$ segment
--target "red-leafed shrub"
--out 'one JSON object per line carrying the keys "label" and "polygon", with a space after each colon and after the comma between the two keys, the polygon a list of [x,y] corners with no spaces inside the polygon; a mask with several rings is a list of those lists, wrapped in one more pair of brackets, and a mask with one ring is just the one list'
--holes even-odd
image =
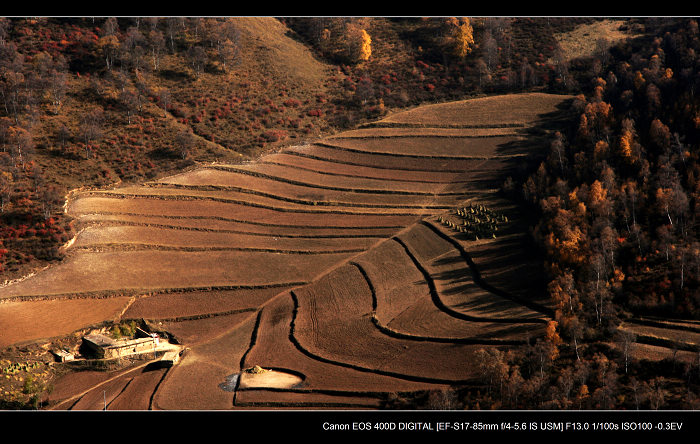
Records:
{"label": "red-leafed shrub", "polygon": [[276,142],[284,140],[288,137],[288,133],[283,130],[269,130],[262,133],[263,139],[269,142]]}

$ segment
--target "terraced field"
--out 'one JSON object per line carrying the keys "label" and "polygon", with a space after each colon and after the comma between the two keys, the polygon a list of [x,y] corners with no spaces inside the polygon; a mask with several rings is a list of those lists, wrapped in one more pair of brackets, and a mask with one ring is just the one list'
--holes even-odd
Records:
{"label": "terraced field", "polygon": [[[56,382],[50,401],[58,409],[96,409],[109,399],[108,409],[377,408],[391,395],[475,382],[475,353],[482,347],[507,347],[540,337],[552,313],[540,280],[539,265],[531,260],[522,213],[496,192],[508,171],[541,146],[532,145],[532,128],[543,126],[569,97],[541,94],[494,97],[423,107],[390,116],[376,124],[264,156],[253,163],[241,165],[211,164],[138,186],[73,193],[65,206],[79,230],[62,263],[0,289],[0,326],[0,346],[58,336],[104,320],[145,319],[157,323],[188,348],[179,364],[167,370],[145,367],[115,375],[71,374]],[[484,205],[508,217],[496,236],[474,240],[443,222],[465,205]]]}

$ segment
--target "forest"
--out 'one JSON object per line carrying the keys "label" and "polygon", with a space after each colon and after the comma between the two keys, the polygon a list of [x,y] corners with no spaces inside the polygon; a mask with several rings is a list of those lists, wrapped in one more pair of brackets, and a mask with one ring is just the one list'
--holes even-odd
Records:
{"label": "forest", "polygon": [[[549,296],[556,302],[557,337],[547,359],[557,369],[550,378],[550,400],[538,399],[535,404],[566,408],[577,404],[600,408],[668,408],[668,402],[683,408],[696,407],[700,357],[696,348],[696,363],[676,363],[675,355],[652,366],[649,362],[628,359],[637,336],[618,328],[627,319],[642,317],[698,320],[700,249],[698,241],[698,101],[695,93],[698,83],[698,21],[690,20],[649,20],[645,24],[649,36],[612,47],[609,52],[591,60],[585,74],[576,78],[581,90],[573,104],[577,118],[566,130],[557,133],[544,160],[518,184],[509,181],[506,191],[521,198],[539,218],[531,233],[544,254]],[[512,380],[519,381],[518,366],[508,365],[506,357],[494,356],[489,372],[507,386]],[[669,382],[672,377],[686,382],[679,387]],[[538,389],[529,392],[540,396]]]}

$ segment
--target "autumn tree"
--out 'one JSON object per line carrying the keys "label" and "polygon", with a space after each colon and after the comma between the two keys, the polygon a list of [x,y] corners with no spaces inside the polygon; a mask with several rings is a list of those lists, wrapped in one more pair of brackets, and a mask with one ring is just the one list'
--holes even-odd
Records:
{"label": "autumn tree", "polygon": [[104,36],[116,35],[119,29],[118,21],[116,17],[108,17],[103,24],[102,29]]}
{"label": "autumn tree", "polygon": [[594,376],[597,386],[592,395],[592,399],[597,402],[598,406],[603,409],[611,409],[614,405],[614,395],[618,385],[617,365],[614,361],[610,361],[603,353],[597,353],[593,356]]}
{"label": "autumn tree", "polygon": [[1,18],[0,19],[0,46],[5,46],[7,43],[7,38],[10,26],[10,21],[7,17],[3,17]]}
{"label": "autumn tree", "polygon": [[496,348],[488,348],[477,350],[477,359],[482,380],[487,383],[489,394],[496,387],[498,387],[499,394],[503,395],[504,385],[506,384],[509,374],[508,354]]}
{"label": "autumn tree", "polygon": [[365,29],[362,28],[357,24],[352,23],[347,25],[346,33],[345,31],[348,59],[353,63],[361,63],[370,59],[372,51],[372,41],[370,36]]}
{"label": "autumn tree", "polygon": [[526,56],[521,62],[519,70],[520,84],[523,89],[527,88],[536,84],[537,82],[537,76],[535,71],[532,65]]}
{"label": "autumn tree", "polygon": [[553,54],[552,61],[554,66],[555,78],[555,82],[558,82],[562,89],[567,90],[572,86],[573,80],[569,70],[569,61],[567,56],[561,46],[557,43]]}
{"label": "autumn tree", "polygon": [[70,129],[65,124],[61,124],[58,129],[56,133],[56,136],[60,142],[61,149],[65,149],[67,141],[72,137],[72,133]]}
{"label": "autumn tree", "polygon": [[363,77],[358,81],[354,94],[354,98],[357,103],[361,105],[367,104],[370,100],[374,98],[375,92],[374,83],[370,77]]}
{"label": "autumn tree", "polygon": [[688,206],[688,198],[677,178],[669,183],[667,187],[661,186],[656,189],[656,200],[658,204],[658,209],[661,214],[665,215],[670,225],[674,227],[674,218],[677,225],[683,223],[683,216],[686,214]]}
{"label": "autumn tree", "polygon": [[435,390],[431,391],[428,396],[428,408],[436,410],[446,410],[455,409],[457,406],[457,396],[454,390],[450,388],[443,388],[445,389]]}
{"label": "autumn tree", "polygon": [[119,55],[122,65],[127,69],[143,69],[145,65],[144,61],[145,55],[144,47],[146,40],[142,32],[137,27],[133,26],[128,28],[121,43],[120,41]]}
{"label": "autumn tree", "polygon": [[463,59],[472,52],[475,43],[474,39],[473,30],[470,19],[466,17],[457,18],[453,17],[446,19],[444,26],[446,28],[444,33],[445,37],[445,44],[449,54],[459,60]]}
{"label": "autumn tree", "polygon": [[663,407],[666,403],[668,396],[668,392],[666,388],[666,379],[662,376],[658,376],[648,381],[642,382],[642,395],[644,399],[648,400],[650,408],[654,410],[657,410]]}
{"label": "autumn tree", "polygon": [[119,53],[120,46],[119,37],[113,34],[106,34],[99,38],[97,42],[97,48],[98,52],[102,57],[104,59],[107,70],[111,70],[114,64],[114,62]]}
{"label": "autumn tree", "polygon": [[571,340],[577,357],[580,359],[579,350],[579,343],[582,337],[583,327],[580,318],[582,307],[582,303],[580,299],[580,294],[576,286],[576,282],[573,275],[570,271],[565,271],[554,278],[548,285],[548,292],[556,305],[555,312],[555,318],[563,334]]}
{"label": "autumn tree", "polygon": [[479,58],[476,63],[477,70],[479,74],[479,88],[483,88],[487,84],[491,83],[491,78],[492,80],[491,73],[490,69],[487,63],[482,59],[484,58]]}
{"label": "autumn tree", "polygon": [[[633,236],[637,242],[640,254],[641,256],[641,241],[637,224],[637,214],[640,203],[640,193],[636,182],[630,179],[628,179],[621,187],[621,191],[620,193],[623,212],[622,213],[627,229],[628,235]],[[629,220],[631,216],[632,225],[630,227]]]}

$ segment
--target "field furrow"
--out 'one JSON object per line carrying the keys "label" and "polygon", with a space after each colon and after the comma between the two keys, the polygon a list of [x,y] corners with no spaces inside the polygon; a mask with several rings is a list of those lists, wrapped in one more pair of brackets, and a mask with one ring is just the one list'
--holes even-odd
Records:
{"label": "field furrow", "polygon": [[462,172],[428,171],[418,170],[402,170],[385,167],[378,164],[371,166],[364,166],[351,163],[341,163],[330,159],[325,160],[320,157],[295,155],[292,151],[273,154],[261,158],[261,164],[275,164],[297,168],[301,170],[315,172],[329,176],[329,180],[334,177],[352,177],[391,181],[425,183],[442,184],[459,183],[466,174]]}
{"label": "field furrow", "polygon": [[[122,320],[144,320],[186,348],[178,364],[166,370],[149,367],[109,378],[87,373],[59,379],[54,402],[67,401],[58,408],[113,409],[380,408],[390,396],[479,383],[477,351],[485,346],[503,350],[541,335],[552,310],[544,299],[536,263],[530,260],[523,216],[497,195],[506,174],[541,147],[528,139],[528,129],[568,97],[536,94],[487,98],[423,107],[392,115],[371,125],[262,156],[258,161],[236,164],[211,163],[148,182],[70,193],[65,207],[76,231],[63,260],[33,275],[0,287],[0,346],[60,336]],[[508,213],[513,222],[492,239],[475,241],[439,221],[471,202],[486,203]]]}

